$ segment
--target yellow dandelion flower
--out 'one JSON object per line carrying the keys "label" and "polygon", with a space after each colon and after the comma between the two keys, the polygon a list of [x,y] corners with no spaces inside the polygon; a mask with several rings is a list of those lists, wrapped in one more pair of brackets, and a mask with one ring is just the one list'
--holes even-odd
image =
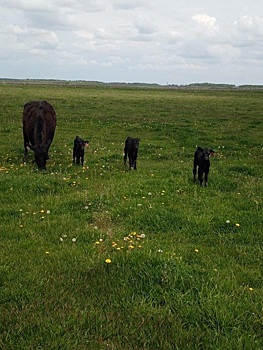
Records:
{"label": "yellow dandelion flower", "polygon": [[251,287],[247,288],[250,290],[248,291],[252,291],[255,290]]}
{"label": "yellow dandelion flower", "polygon": [[195,249],[195,252],[198,253],[200,251],[197,249]]}
{"label": "yellow dandelion flower", "polygon": [[240,224],[238,223],[235,224],[236,227],[240,227]]}
{"label": "yellow dandelion flower", "polygon": [[129,245],[130,250],[131,249],[134,249],[134,246],[133,245]]}
{"label": "yellow dandelion flower", "polygon": [[99,245],[101,243],[98,241],[96,241],[96,245]]}
{"label": "yellow dandelion flower", "polygon": [[110,264],[112,262],[111,259],[108,258],[104,261],[108,264]]}

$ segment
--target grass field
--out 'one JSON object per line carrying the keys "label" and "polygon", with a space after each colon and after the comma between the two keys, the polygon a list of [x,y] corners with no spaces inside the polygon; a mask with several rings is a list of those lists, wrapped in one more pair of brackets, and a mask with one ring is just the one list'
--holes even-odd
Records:
{"label": "grass field", "polygon": [[[4,350],[72,350],[170,350],[179,349],[258,350],[263,348],[263,290],[262,269],[263,213],[262,206],[263,184],[263,91],[225,91],[103,87],[102,86],[0,85],[0,184],[1,188],[0,227],[0,348]],[[24,103],[36,99],[45,99],[53,105],[57,113],[58,126],[51,148],[46,172],[39,172],[32,162],[34,154],[30,151],[28,164],[23,161],[22,112]],[[215,149],[216,155],[212,160],[207,189],[194,183],[192,173],[193,154],[197,145]],[[136,172],[124,169],[122,156],[125,138],[130,135],[141,139]],[[72,146],[76,134],[90,141],[83,168],[72,165]]]}

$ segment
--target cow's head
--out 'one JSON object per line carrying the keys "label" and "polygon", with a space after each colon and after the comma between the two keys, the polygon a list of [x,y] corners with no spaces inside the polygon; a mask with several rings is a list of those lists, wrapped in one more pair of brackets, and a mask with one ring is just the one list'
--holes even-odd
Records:
{"label": "cow's head", "polygon": [[45,145],[37,145],[33,146],[29,144],[28,143],[28,147],[34,151],[35,157],[35,161],[37,165],[40,170],[46,170],[46,163],[49,158],[48,154],[48,150],[50,145],[50,142],[49,142]]}

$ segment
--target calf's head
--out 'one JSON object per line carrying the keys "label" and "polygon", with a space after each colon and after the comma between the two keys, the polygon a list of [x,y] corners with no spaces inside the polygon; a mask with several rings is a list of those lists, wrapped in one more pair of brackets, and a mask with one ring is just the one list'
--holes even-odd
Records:
{"label": "calf's head", "polygon": [[78,150],[82,150],[82,152],[87,145],[88,147],[89,142],[88,140],[84,141],[84,140],[77,136],[74,141],[74,147]]}
{"label": "calf's head", "polygon": [[204,160],[204,161],[208,161],[210,157],[211,154],[213,156],[215,152],[211,149],[198,147],[199,154],[200,158]]}
{"label": "calf's head", "polygon": [[136,152],[137,153],[138,153],[139,143],[140,139],[139,138],[135,138],[133,139],[132,140],[132,150]]}
{"label": "calf's head", "polygon": [[81,140],[78,145],[80,146],[78,147],[82,150],[84,150],[84,148],[88,146],[89,142],[90,141],[85,140],[87,141]]}

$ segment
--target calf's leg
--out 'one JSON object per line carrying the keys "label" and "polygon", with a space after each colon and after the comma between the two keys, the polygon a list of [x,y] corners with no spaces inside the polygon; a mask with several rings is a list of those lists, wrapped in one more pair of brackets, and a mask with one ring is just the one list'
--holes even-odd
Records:
{"label": "calf's leg", "polygon": [[131,169],[133,165],[132,159],[133,158],[129,157],[129,169]]}
{"label": "calf's leg", "polygon": [[208,176],[209,170],[205,172],[205,186],[207,186],[208,180]]}
{"label": "calf's leg", "polygon": [[202,186],[203,180],[203,170],[199,165],[198,172],[198,177],[200,184],[200,186]]}

